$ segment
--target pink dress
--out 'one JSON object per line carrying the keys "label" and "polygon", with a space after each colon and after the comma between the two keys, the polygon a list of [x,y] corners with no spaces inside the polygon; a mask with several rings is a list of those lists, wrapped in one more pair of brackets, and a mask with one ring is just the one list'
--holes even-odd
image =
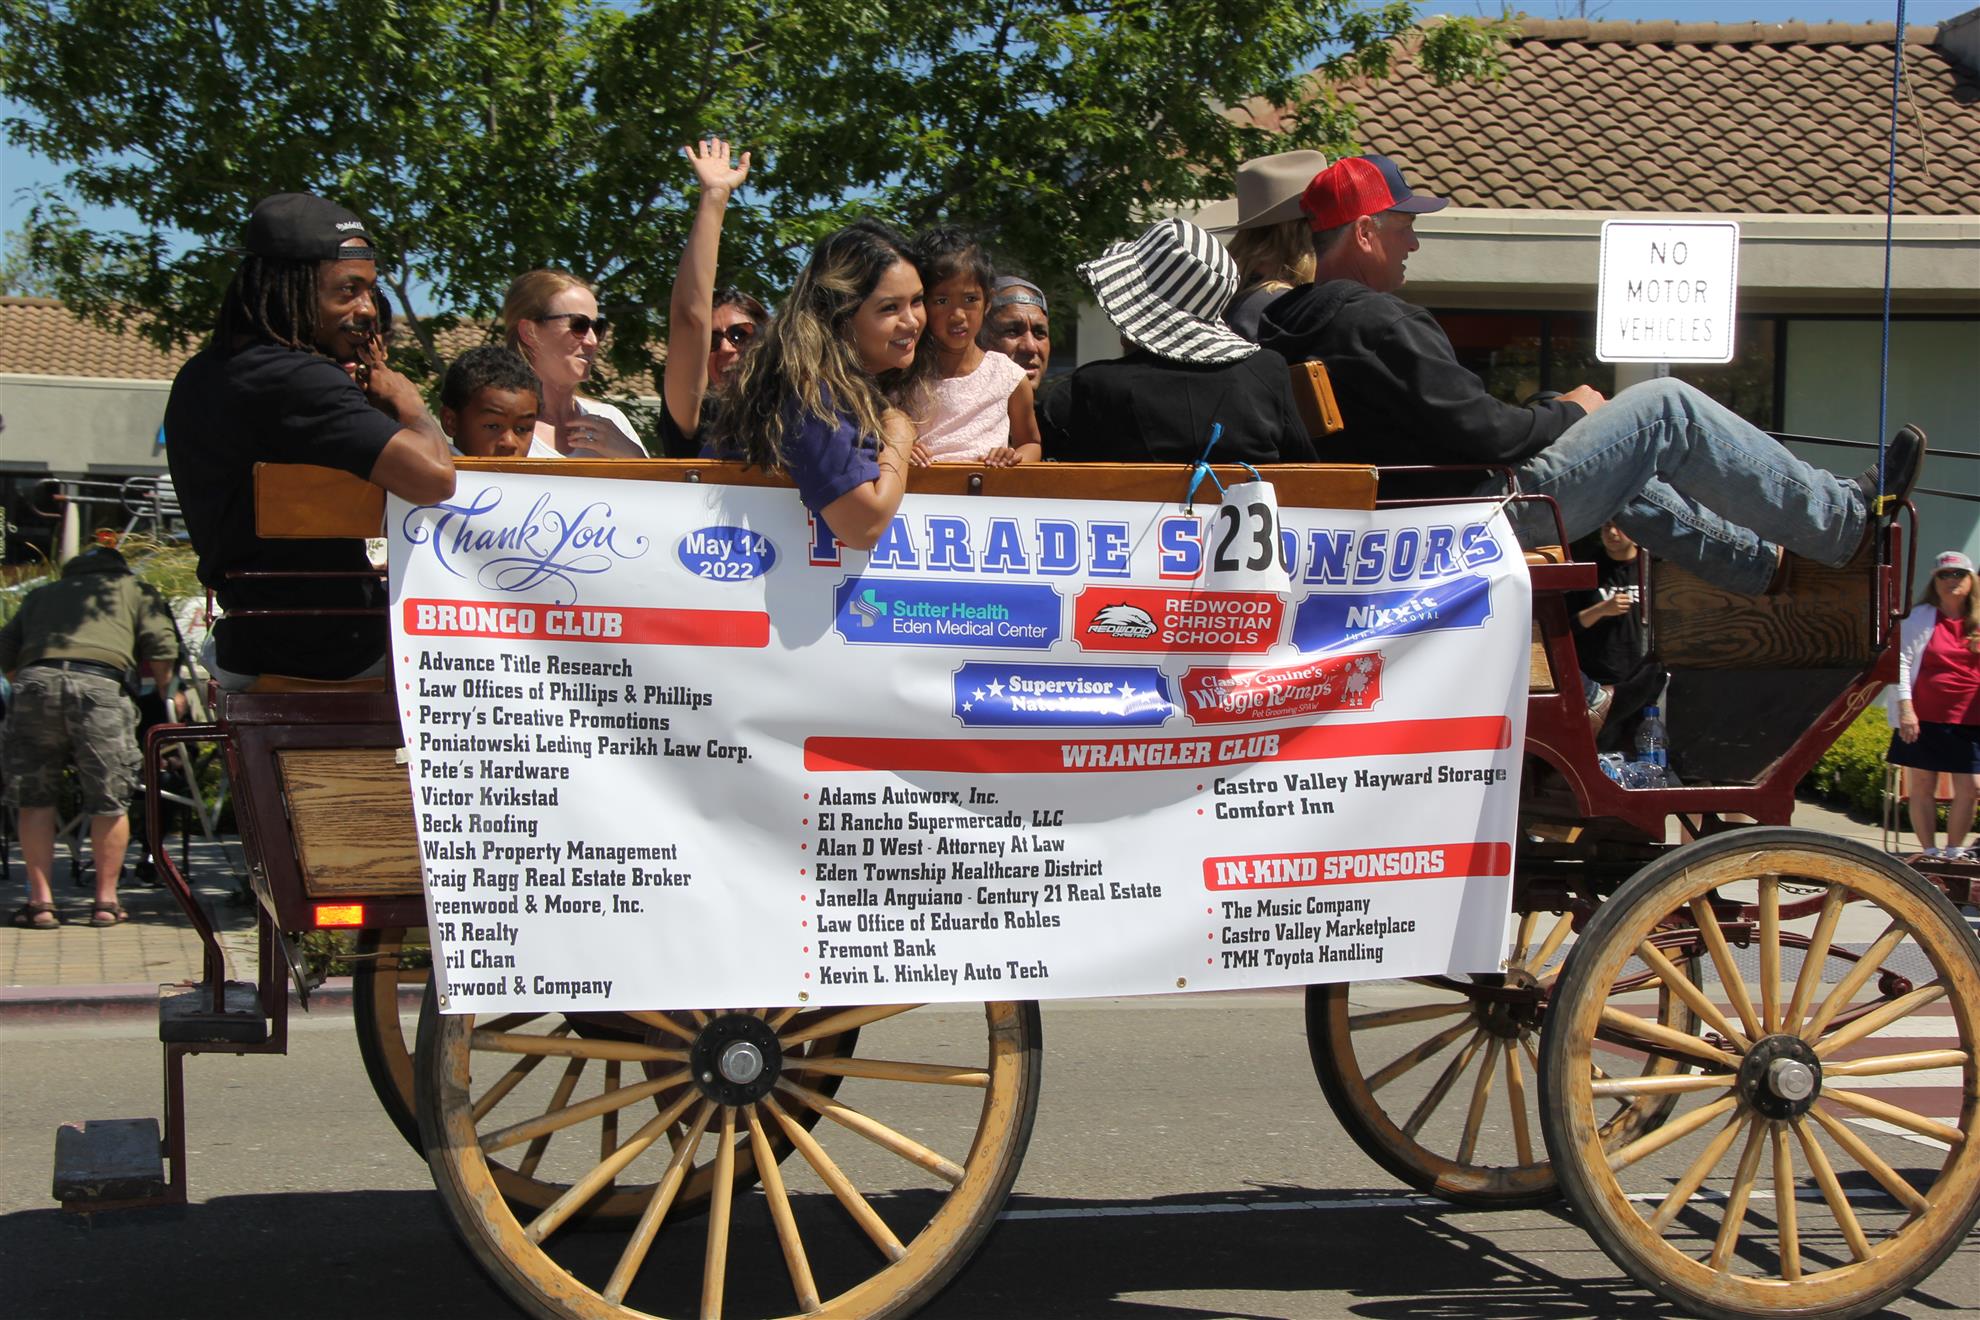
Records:
{"label": "pink dress", "polygon": [[919,439],[935,463],[983,462],[993,450],[1010,444],[1009,398],[1026,378],[1023,369],[1002,352],[986,351],[982,363],[968,375],[938,379],[934,385],[932,415],[921,429]]}

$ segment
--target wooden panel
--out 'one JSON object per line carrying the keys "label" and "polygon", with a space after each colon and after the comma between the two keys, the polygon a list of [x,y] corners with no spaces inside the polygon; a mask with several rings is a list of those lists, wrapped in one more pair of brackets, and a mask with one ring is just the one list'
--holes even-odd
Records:
{"label": "wooden panel", "polygon": [[382,534],[386,492],[380,487],[338,469],[308,465],[261,463],[255,464],[256,534],[270,539],[341,537],[376,537]]}
{"label": "wooden panel", "polygon": [[1537,622],[1532,626],[1529,666],[1529,690],[1536,693],[1550,693],[1556,690],[1545,643]]}
{"label": "wooden panel", "polygon": [[1652,613],[1657,654],[1671,669],[1732,670],[1860,668],[1873,658],[1874,567],[1866,554],[1844,568],[1830,569],[1791,557],[1786,589],[1770,596],[1746,596],[1721,589],[1665,562],[1655,564],[1652,583]]}
{"label": "wooden panel", "polygon": [[408,768],[395,762],[395,749],[377,748],[287,749],[278,753],[290,823],[306,893],[313,897],[403,894],[419,892],[420,876]]}
{"label": "wooden panel", "polygon": [[[1187,487],[1187,464],[1067,464],[1047,463],[1004,468],[946,464],[910,472],[911,493],[1180,502]],[[305,465],[256,465],[257,531],[264,537],[377,536],[382,523],[383,490],[337,470]],[[460,485],[465,486],[476,472],[496,471],[764,487],[789,487],[786,475],[736,463],[695,460],[501,460],[456,459]],[[1265,470],[1283,507],[1373,509],[1377,493],[1377,470],[1364,464],[1276,465]],[[1216,465],[1214,471],[1226,482],[1249,479],[1242,466]]]}
{"label": "wooden panel", "polygon": [[1681,670],[1671,673],[1665,711],[1672,765],[1688,783],[1747,784],[1760,783],[1774,763],[1805,739],[1833,740],[1842,731],[1813,729],[1820,716],[1856,679],[1862,670],[1852,667],[1844,669],[1745,670]]}
{"label": "wooden panel", "polygon": [[1332,389],[1329,374],[1323,362],[1309,361],[1290,365],[1291,387],[1297,409],[1310,437],[1316,441],[1341,432],[1345,425]]}

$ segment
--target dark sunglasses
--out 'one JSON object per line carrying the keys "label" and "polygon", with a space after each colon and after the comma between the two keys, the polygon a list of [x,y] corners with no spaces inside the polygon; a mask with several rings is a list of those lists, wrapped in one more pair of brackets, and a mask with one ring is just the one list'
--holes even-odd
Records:
{"label": "dark sunglasses", "polygon": [[1935,578],[1951,580],[1967,576],[1967,570],[1954,568],[1937,570],[1934,574]]}
{"label": "dark sunglasses", "polygon": [[725,340],[730,345],[739,349],[753,338],[758,327],[752,322],[739,322],[723,330],[711,330],[710,347],[711,351],[719,351]]}
{"label": "dark sunglasses", "polygon": [[542,315],[533,319],[542,322],[564,320],[573,337],[581,339],[589,332],[595,331],[599,338],[603,339],[609,332],[611,322],[607,317],[572,313]]}

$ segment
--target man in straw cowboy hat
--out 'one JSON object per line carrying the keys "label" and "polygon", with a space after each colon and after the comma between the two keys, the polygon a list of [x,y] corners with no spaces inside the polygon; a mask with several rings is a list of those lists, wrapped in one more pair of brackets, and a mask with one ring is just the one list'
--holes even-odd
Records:
{"label": "man in straw cowboy hat", "polygon": [[1295,408],[1284,358],[1239,337],[1219,319],[1238,286],[1238,269],[1218,241],[1197,225],[1173,218],[1156,223],[1136,239],[1115,244],[1078,271],[1120,333],[1127,352],[1119,359],[1088,363],[1043,401],[1041,423],[1045,457],[1062,460],[1194,462],[1206,449],[1215,427],[1221,428],[1213,459],[1257,463],[1315,461],[1315,451]]}
{"label": "man in straw cowboy hat", "polygon": [[1314,266],[1309,230],[1300,203],[1306,184],[1328,164],[1322,152],[1302,150],[1246,160],[1237,169],[1235,198],[1206,206],[1196,219],[1210,233],[1229,233],[1228,248],[1240,274],[1240,286],[1224,316],[1225,322],[1246,339],[1257,342],[1263,309],[1291,288],[1312,281]]}
{"label": "man in straw cowboy hat", "polygon": [[[1877,467],[1848,480],[1802,462],[1772,438],[1687,384],[1670,378],[1643,382],[1608,399],[1588,385],[1525,408],[1498,401],[1457,359],[1448,338],[1429,313],[1396,297],[1408,256],[1418,248],[1414,219],[1448,203],[1410,190],[1395,162],[1378,154],[1339,161],[1314,176],[1301,197],[1317,261],[1314,283],[1274,301],[1263,318],[1260,340],[1292,360],[1325,362],[1347,429],[1328,442],[1327,458],[1393,464],[1492,464],[1512,467],[1521,491],[1557,501],[1570,539],[1584,537],[1612,520],[1651,553],[1731,590],[1756,595],[1779,586],[1783,549],[1833,567],[1852,561],[1879,519],[1903,503],[1917,477],[1924,433],[1907,426],[1892,440],[1880,485]],[[1559,535],[1545,502],[1523,501],[1509,509],[1523,544],[1552,543]],[[1501,488],[1496,476],[1475,488],[1482,497]]]}

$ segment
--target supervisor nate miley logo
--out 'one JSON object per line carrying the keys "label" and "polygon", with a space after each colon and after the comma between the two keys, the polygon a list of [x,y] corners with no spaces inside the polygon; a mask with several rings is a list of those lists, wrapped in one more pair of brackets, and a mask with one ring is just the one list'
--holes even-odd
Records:
{"label": "supervisor nate miley logo", "polygon": [[850,644],[988,648],[1015,650],[1046,650],[1059,638],[1061,624],[1061,598],[1048,584],[958,583],[864,576],[844,580],[835,587],[835,631]]}

